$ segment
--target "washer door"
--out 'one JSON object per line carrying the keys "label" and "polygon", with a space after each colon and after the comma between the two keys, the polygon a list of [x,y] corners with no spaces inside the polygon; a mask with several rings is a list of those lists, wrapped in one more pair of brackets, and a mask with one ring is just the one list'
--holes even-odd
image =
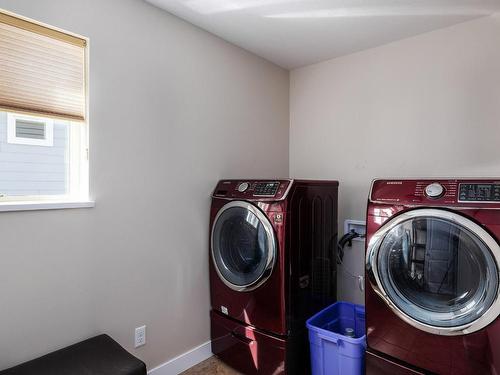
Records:
{"label": "washer door", "polygon": [[370,240],[367,253],[367,273],[374,289],[397,315],[408,323],[424,331],[442,335],[459,335],[474,332],[484,327],[496,319],[500,313],[499,282],[500,247],[494,238],[481,227],[463,216],[449,211],[434,209],[416,209],[399,215],[385,224]]}
{"label": "washer door", "polygon": [[274,232],[271,223],[263,213],[255,206],[245,201],[234,201],[227,204],[220,209],[213,223],[211,241],[211,254],[216,271],[223,282],[232,289],[238,291],[247,291],[255,289],[264,283],[271,274],[276,259],[276,244]]}

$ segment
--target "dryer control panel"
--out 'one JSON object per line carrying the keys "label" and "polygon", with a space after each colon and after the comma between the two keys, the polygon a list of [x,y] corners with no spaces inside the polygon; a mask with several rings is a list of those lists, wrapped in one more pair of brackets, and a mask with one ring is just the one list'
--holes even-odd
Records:
{"label": "dryer control panel", "polygon": [[277,194],[280,184],[280,182],[257,182],[254,186],[254,190],[253,195],[256,196],[264,196],[273,197]]}
{"label": "dryer control panel", "polygon": [[262,200],[279,200],[284,199],[293,180],[279,180],[223,180],[219,182],[213,194],[213,197],[220,198],[264,201]]}
{"label": "dryer control panel", "polygon": [[459,206],[488,208],[486,207],[500,208],[500,179],[496,180],[492,179],[421,179],[419,180],[375,180],[372,185],[370,196],[371,202],[417,206],[443,206],[454,207]]}

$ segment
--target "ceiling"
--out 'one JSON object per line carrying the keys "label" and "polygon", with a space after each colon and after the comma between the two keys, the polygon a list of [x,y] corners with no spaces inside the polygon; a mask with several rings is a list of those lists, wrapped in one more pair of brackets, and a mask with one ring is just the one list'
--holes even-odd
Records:
{"label": "ceiling", "polygon": [[495,13],[500,11],[500,0],[145,0],[234,44],[250,51],[285,68],[291,69],[351,53],[426,32]]}

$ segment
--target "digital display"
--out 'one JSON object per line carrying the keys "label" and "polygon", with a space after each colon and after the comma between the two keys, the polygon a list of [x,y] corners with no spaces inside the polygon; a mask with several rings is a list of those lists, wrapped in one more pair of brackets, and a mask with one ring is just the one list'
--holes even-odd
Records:
{"label": "digital display", "polygon": [[260,182],[262,183],[257,183],[254,190],[254,196],[273,196],[276,194],[280,184],[279,182]]}
{"label": "digital display", "polygon": [[477,190],[480,196],[490,197],[491,193],[493,189],[493,185],[476,185]]}
{"label": "digital display", "polygon": [[479,184],[460,184],[459,191],[459,201],[468,202],[486,201],[487,202],[500,202],[500,184]]}

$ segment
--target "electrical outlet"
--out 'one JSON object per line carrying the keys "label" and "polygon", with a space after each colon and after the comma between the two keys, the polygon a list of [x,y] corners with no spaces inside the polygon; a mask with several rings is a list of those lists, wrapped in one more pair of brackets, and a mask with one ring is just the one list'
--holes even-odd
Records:
{"label": "electrical outlet", "polygon": [[[347,219],[344,223],[344,234],[350,233],[352,229],[353,230],[359,234],[363,236],[366,235],[366,225],[365,221],[361,221],[357,220]],[[353,241],[364,241],[364,238],[363,238],[357,237],[359,238],[354,238]]]}
{"label": "electrical outlet", "polygon": [[145,325],[140,327],[135,328],[135,343],[134,347],[137,348],[146,344],[146,327]]}

